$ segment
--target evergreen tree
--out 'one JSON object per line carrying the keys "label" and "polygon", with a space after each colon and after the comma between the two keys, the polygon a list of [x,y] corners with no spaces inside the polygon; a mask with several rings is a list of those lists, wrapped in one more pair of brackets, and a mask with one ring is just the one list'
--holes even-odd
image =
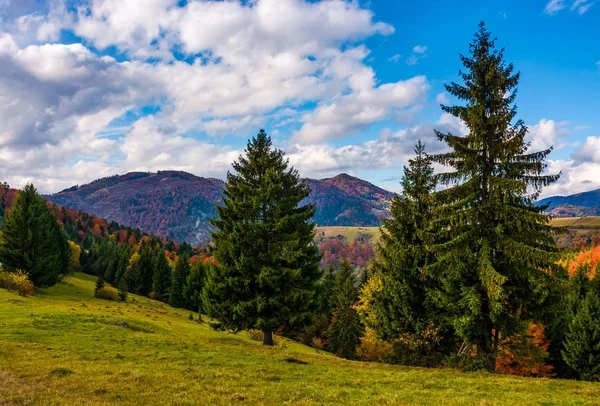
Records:
{"label": "evergreen tree", "polygon": [[149,244],[142,244],[139,251],[139,259],[136,265],[135,281],[136,287],[135,293],[146,296],[152,291],[155,272],[155,267],[156,263],[155,256],[160,254],[159,250],[153,250]]}
{"label": "evergreen tree", "polygon": [[328,339],[328,350],[344,358],[352,359],[356,357],[356,350],[363,332],[358,312],[353,308],[358,298],[358,289],[356,285],[356,279],[353,274],[349,263],[346,259],[341,262],[336,279],[334,291],[335,303],[333,313],[333,320],[329,328]]}
{"label": "evergreen tree", "polygon": [[153,291],[156,299],[162,301],[168,301],[172,275],[171,266],[163,250],[159,250],[154,259],[154,268]]}
{"label": "evergreen tree", "polygon": [[70,251],[67,238],[51,210],[47,207],[45,199],[38,195],[33,185],[27,185],[17,196],[7,217],[4,221],[0,245],[0,262],[7,271],[12,272],[20,270],[27,274],[34,285],[38,287],[51,286],[58,282],[68,271]]}
{"label": "evergreen tree", "polygon": [[99,277],[98,277],[96,282],[95,289],[95,294],[96,296],[97,292],[105,286],[105,281],[103,277],[101,276]]}
{"label": "evergreen tree", "polygon": [[202,292],[206,275],[206,268],[211,265],[205,265],[199,260],[194,265],[186,279],[186,282],[183,291],[183,295],[186,301],[186,305],[193,310],[198,310],[198,318],[199,322],[202,322]]}
{"label": "evergreen tree", "polygon": [[186,304],[186,300],[184,296],[184,291],[187,279],[190,273],[189,258],[185,255],[180,255],[177,261],[172,276],[172,281],[169,299],[169,304],[174,307],[183,308]]}
{"label": "evergreen tree", "polygon": [[477,349],[478,356],[488,370],[495,370],[499,338],[512,336],[545,305],[550,293],[550,279],[556,278],[556,246],[552,236],[554,232],[543,212],[545,208],[533,205],[541,188],[558,180],[558,175],[542,175],[546,166],[544,162],[551,149],[531,153],[524,139],[527,129],[521,120],[514,122],[516,114],[515,100],[519,74],[513,72],[513,65],[504,63],[503,50],[495,50],[495,41],[481,22],[468,56],[460,56],[466,71],[460,73],[465,85],[454,83],[446,86],[447,91],[467,105],[441,106],[444,111],[462,120],[468,128],[468,134],[464,136],[436,132],[439,139],[448,145],[450,152],[432,156],[432,161],[453,168],[452,172],[438,174],[438,181],[451,187],[435,193],[439,207],[434,210],[434,242],[432,246],[438,261],[427,270],[443,283],[443,289],[436,299],[437,305],[446,311],[458,336]]}
{"label": "evergreen tree", "polygon": [[332,312],[332,308],[335,303],[333,296],[333,292],[335,288],[336,274],[335,267],[330,263],[326,268],[319,291],[319,313],[325,315],[330,318]]}
{"label": "evergreen tree", "polygon": [[375,327],[376,331],[384,340],[395,341],[404,334],[418,334],[432,323],[437,324],[430,298],[435,282],[423,272],[423,267],[433,262],[433,254],[427,249],[424,237],[432,217],[432,196],[435,186],[432,165],[425,152],[425,146],[419,141],[415,147],[415,158],[409,160],[409,165],[404,167],[404,172],[401,183],[403,190],[402,196],[395,196],[390,207],[391,217],[383,220],[380,242],[377,247],[378,259],[375,263],[375,268],[380,274],[384,288],[373,298],[373,310],[377,316],[378,323]]}
{"label": "evergreen tree", "polygon": [[594,290],[587,293],[587,294],[571,323],[564,346],[563,357],[568,366],[573,369],[580,379],[592,381],[600,381],[600,299]]}
{"label": "evergreen tree", "polygon": [[128,297],[128,290],[127,285],[124,278],[123,279],[122,277],[117,286],[118,288],[118,294],[121,300],[121,301],[126,302]]}
{"label": "evergreen tree", "polygon": [[291,329],[307,324],[312,318],[316,286],[321,276],[317,246],[313,244],[314,224],[310,220],[316,211],[313,205],[299,205],[309,194],[309,186],[300,182],[298,173],[294,168],[288,169],[288,161],[281,150],[272,148],[271,138],[262,130],[248,144],[244,155],[232,164],[236,173],[228,173],[222,206],[217,207],[219,219],[211,221],[217,230],[212,235],[214,246],[213,252],[219,266],[210,267],[204,291],[204,296],[208,314],[217,320],[222,328],[238,331],[255,328],[264,332],[264,345],[273,345],[272,332],[281,326]]}

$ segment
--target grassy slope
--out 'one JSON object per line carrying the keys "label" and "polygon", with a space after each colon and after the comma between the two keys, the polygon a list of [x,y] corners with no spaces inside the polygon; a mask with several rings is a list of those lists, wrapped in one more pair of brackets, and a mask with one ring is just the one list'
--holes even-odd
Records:
{"label": "grassy slope", "polygon": [[[346,361],[283,339],[276,348],[265,348],[242,333],[236,335],[211,331],[207,326],[188,320],[188,313],[148,299],[132,295],[128,304],[108,302],[92,298],[94,278],[83,274],[78,274],[35,297],[23,298],[0,288],[0,404],[177,404],[230,404],[236,402],[247,404],[398,404],[402,403],[459,404],[599,404],[600,384],[540,379],[529,379],[479,373],[465,373],[453,370],[432,370]],[[288,355],[304,360],[308,365],[291,364],[283,361]],[[137,330],[115,326],[116,321],[125,321]]]}
{"label": "grassy slope", "polygon": [[371,241],[375,242],[379,240],[380,234],[379,227],[361,227],[339,226],[328,226],[324,227],[316,227],[316,231],[317,236],[321,236],[321,235],[325,238],[334,238],[340,236],[344,237],[347,242],[351,242],[356,241],[358,237],[362,234],[366,235],[371,237]]}

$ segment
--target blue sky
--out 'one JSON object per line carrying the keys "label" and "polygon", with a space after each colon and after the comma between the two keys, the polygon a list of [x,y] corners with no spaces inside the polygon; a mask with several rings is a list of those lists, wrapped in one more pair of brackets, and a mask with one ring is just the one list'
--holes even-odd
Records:
{"label": "blue sky", "polygon": [[114,174],[137,170],[181,169],[203,176],[223,177],[249,137],[264,127],[304,176],[322,178],[346,171],[393,191],[399,191],[398,178],[416,140],[423,139],[431,153],[445,148],[433,137],[433,128],[465,134],[465,125],[440,111],[439,102],[454,102],[444,91],[444,84],[458,79],[459,53],[465,53],[480,20],[485,22],[522,76],[517,99],[520,116],[530,128],[532,150],[554,145],[548,171],[563,171],[561,181],[544,191],[544,195],[573,193],[600,187],[600,47],[600,5],[591,0],[421,2],[264,0],[236,2],[157,0],[0,0],[0,113],[0,178],[18,187],[32,181],[42,192],[52,192]]}

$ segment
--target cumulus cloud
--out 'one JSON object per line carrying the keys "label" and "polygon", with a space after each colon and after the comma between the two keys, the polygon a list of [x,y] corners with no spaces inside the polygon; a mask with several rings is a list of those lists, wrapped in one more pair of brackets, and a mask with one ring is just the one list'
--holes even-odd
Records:
{"label": "cumulus cloud", "polygon": [[[302,118],[295,108],[308,103],[333,105],[352,93],[354,99],[341,104],[358,103],[357,98],[382,96],[384,100],[375,106],[386,114],[409,103],[399,92],[404,82],[376,85],[375,73],[362,61],[369,52],[360,42],[370,35],[390,35],[395,30],[390,24],[374,21],[373,12],[355,2],[336,0],[317,2],[294,0],[229,1],[223,2],[193,1],[183,5],[177,0],[92,0],[69,3],[59,0],[51,0],[43,7],[36,1],[23,0],[0,3],[0,115],[0,171],[5,179],[18,186],[33,178],[46,191],[92,179],[98,176],[133,169],[161,169],[177,167],[203,175],[222,176],[236,152],[214,140],[208,142],[198,141],[203,135],[244,134],[271,119],[290,122]],[[64,30],[81,38],[82,44],[56,44]],[[155,106],[149,117],[134,118],[143,106]],[[112,55],[118,50],[119,60],[98,54],[96,48]],[[127,115],[127,124],[112,124]]]}
{"label": "cumulus cloud", "polygon": [[564,137],[570,133],[567,127],[568,122],[564,121],[559,122],[543,118],[536,125],[529,126],[525,141],[530,143],[530,149],[533,151],[542,151],[552,146],[556,149],[560,149],[566,145],[563,141]]}
{"label": "cumulus cloud", "polygon": [[300,144],[314,144],[343,137],[368,126],[373,123],[384,119],[394,112],[410,107],[422,101],[429,87],[426,77],[419,76],[408,80],[384,84],[372,88],[372,82],[363,88],[359,88],[347,95],[341,96],[331,102],[322,103],[315,110],[308,113],[301,119],[305,122],[300,130],[293,136],[293,141]]}
{"label": "cumulus cloud", "polygon": [[314,177],[323,177],[332,176],[341,172],[348,172],[353,173],[358,169],[377,169],[394,167],[414,154],[414,146],[420,139],[425,145],[428,153],[438,153],[446,150],[445,144],[439,141],[435,135],[434,129],[443,132],[451,132],[458,135],[467,135],[467,129],[465,124],[455,117],[444,113],[435,124],[427,124],[415,126],[393,132],[389,128],[383,129],[377,139],[364,142],[337,147],[327,144],[310,144],[306,145],[297,144],[290,149],[289,154],[290,162],[296,166],[305,176]]}

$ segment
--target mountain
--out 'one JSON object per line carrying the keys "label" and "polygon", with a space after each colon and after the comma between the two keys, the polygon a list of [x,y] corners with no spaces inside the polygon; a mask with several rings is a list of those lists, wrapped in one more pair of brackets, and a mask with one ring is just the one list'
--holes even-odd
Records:
{"label": "mountain", "polygon": [[[175,171],[160,171],[156,173],[136,172],[100,179],[85,185],[72,187],[45,198],[57,204],[91,213],[100,217],[180,242],[186,241],[193,244],[205,242],[210,238],[210,227],[209,220],[217,215],[215,205],[221,204],[224,182],[218,179],[199,177],[185,172]],[[321,180],[303,179],[312,189],[310,196],[304,202],[316,204],[317,211],[314,219],[318,225],[375,226],[380,224],[380,218],[389,215],[389,207],[393,193],[346,174],[342,174],[335,177]]]}
{"label": "mountain", "polygon": [[545,204],[549,204],[547,213],[555,217],[571,217],[592,216],[596,216],[600,215],[600,189],[566,196],[554,196],[543,199],[538,202],[539,205]]}

